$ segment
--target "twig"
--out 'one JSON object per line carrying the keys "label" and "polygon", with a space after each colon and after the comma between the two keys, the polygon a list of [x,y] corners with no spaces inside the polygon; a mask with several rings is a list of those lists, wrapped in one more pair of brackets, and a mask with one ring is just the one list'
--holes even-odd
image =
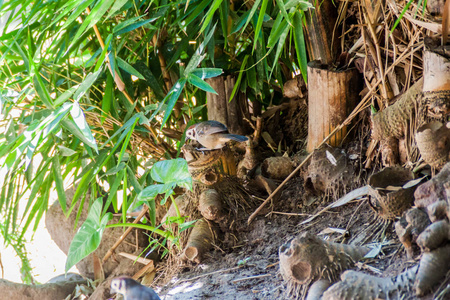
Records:
{"label": "twig", "polygon": [[[111,248],[107,252],[102,260],[102,263],[103,265],[114,252],[116,248],[120,245],[133,228],[134,227],[128,227],[127,229]],[[147,213],[148,209],[148,206],[144,204],[140,214],[139,215],[133,222],[133,224],[137,224],[143,216]]]}
{"label": "twig", "polygon": [[311,214],[297,213],[291,213],[281,212],[273,211],[267,214],[267,216],[268,216],[272,214],[276,214],[292,216],[307,216],[307,217],[311,216]]}
{"label": "twig", "polygon": [[260,274],[262,275],[257,275],[251,276],[244,278],[233,280],[232,279],[231,283],[235,284],[239,282],[247,280],[263,278],[268,277],[273,275],[271,274]]}
{"label": "twig", "polygon": [[204,274],[190,278],[181,280],[177,282],[177,284],[189,281],[195,280],[200,278],[207,277],[207,276],[219,273],[227,272],[239,269],[243,266],[238,266],[236,267],[235,267],[227,269],[219,270],[212,272]]}

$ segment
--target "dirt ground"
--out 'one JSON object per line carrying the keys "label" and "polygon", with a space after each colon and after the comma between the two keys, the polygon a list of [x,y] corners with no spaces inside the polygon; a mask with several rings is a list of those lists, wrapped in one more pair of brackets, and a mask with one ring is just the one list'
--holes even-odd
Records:
{"label": "dirt ground", "polygon": [[[242,216],[236,222],[240,225],[237,245],[230,249],[216,247],[200,265],[187,267],[168,284],[162,287],[157,288],[162,299],[287,299],[286,288],[279,271],[278,260],[278,248],[292,237],[304,231],[309,231],[326,239],[345,243],[359,235],[374,222],[374,214],[367,202],[366,198],[359,199],[341,207],[327,211],[309,223],[301,224],[306,218],[337,199],[319,200],[309,205],[305,204],[303,184],[303,179],[299,176],[290,180],[283,192],[279,202],[268,211],[257,217],[248,227],[246,223],[248,215]],[[378,242],[384,242],[380,253],[374,259],[367,259],[354,268],[368,273],[385,277],[397,275],[418,262],[407,260],[405,251],[397,239],[392,225],[388,225],[384,234],[379,238]],[[344,234],[320,234],[328,228],[334,228],[346,230]],[[448,278],[434,295],[436,295],[449,283]],[[420,299],[434,299],[433,295]],[[406,299],[417,299],[412,294]],[[292,215],[279,214],[279,212],[287,212]],[[440,299],[450,299],[450,294],[448,296]]]}

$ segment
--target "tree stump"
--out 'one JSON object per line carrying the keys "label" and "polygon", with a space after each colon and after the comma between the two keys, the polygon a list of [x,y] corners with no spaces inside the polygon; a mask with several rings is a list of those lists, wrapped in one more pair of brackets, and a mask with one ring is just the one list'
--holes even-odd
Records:
{"label": "tree stump", "polygon": [[226,125],[230,133],[237,134],[244,134],[243,125],[243,115],[240,109],[237,93],[229,102],[235,83],[235,78],[229,75],[227,76],[222,76],[211,78],[206,80],[214,89],[219,94],[207,93],[207,108],[209,120],[216,120]]}
{"label": "tree stump", "polygon": [[450,114],[450,61],[449,56],[450,46],[442,47],[436,47],[428,44],[428,50],[424,52],[423,62],[424,68],[424,72],[423,95],[424,99],[427,104],[428,116],[436,118],[441,118]]}
{"label": "tree stump", "polygon": [[309,56],[311,61],[317,60],[324,64],[331,64],[334,62],[338,52],[338,40],[335,30],[335,26],[337,19],[337,9],[331,0],[322,1],[308,0],[316,8],[313,10],[311,9],[305,12],[307,26],[304,27],[306,35],[306,43]]}
{"label": "tree stump", "polygon": [[216,150],[200,151],[196,149],[196,141],[183,146],[183,152],[188,164],[189,171],[192,176],[194,183],[193,193],[186,193],[186,198],[189,202],[185,215],[194,220],[198,220],[190,231],[189,236],[184,235],[182,244],[184,248],[181,258],[187,260],[197,263],[200,263],[206,252],[210,249],[216,238],[216,234],[221,230],[224,232],[230,228],[227,221],[235,218],[230,218],[230,214],[237,213],[239,206],[245,206],[246,202],[239,187],[240,183],[236,178],[237,171],[234,153],[227,146],[221,149]]}
{"label": "tree stump", "polygon": [[[350,69],[342,71],[333,71],[328,69],[327,66],[319,64],[315,62],[308,63],[308,79],[308,138],[307,151],[312,152],[335,127],[341,124],[356,105],[361,87],[360,75],[356,69]],[[331,146],[339,146],[343,140],[347,133],[347,127],[343,127],[343,129],[337,132],[328,142]]]}

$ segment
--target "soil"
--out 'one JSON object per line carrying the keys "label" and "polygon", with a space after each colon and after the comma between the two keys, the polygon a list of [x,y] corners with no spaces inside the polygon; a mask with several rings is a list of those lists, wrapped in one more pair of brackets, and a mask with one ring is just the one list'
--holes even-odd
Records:
{"label": "soil", "polygon": [[[372,224],[377,223],[374,213],[365,198],[328,211],[306,224],[300,224],[311,214],[315,213],[336,199],[327,199],[323,197],[309,205],[305,204],[305,192],[303,188],[303,179],[299,176],[291,179],[284,189],[279,203],[259,216],[248,226],[246,222],[251,211],[239,217],[235,246],[230,247],[230,241],[225,237],[214,250],[210,252],[201,264],[187,266],[173,278],[169,284],[155,288],[163,299],[288,299],[286,287],[279,273],[278,258],[278,248],[292,237],[307,230],[329,240],[347,243],[358,235],[369,234],[366,229]],[[379,237],[377,242],[383,242],[382,250],[375,258],[366,260],[356,265],[355,270],[383,277],[396,275],[419,262],[407,260],[405,251],[396,236],[392,223],[386,227],[385,234]],[[322,230],[336,228],[346,230],[345,234],[330,233],[321,235]],[[412,293],[406,299],[416,299]],[[279,214],[279,212],[287,212],[292,215]],[[422,299],[433,299],[430,295]],[[415,251],[416,256],[421,252]]]}

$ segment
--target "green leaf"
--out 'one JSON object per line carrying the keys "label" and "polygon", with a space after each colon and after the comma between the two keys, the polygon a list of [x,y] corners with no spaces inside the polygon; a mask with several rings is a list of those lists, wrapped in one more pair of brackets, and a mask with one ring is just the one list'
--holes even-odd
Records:
{"label": "green leaf", "polygon": [[296,52],[300,70],[303,78],[306,83],[307,81],[307,55],[303,31],[302,17],[299,11],[295,11],[293,20],[294,26],[294,39]]}
{"label": "green leaf", "polygon": [[83,135],[85,139],[85,140],[89,141],[88,145],[95,149],[96,152],[98,152],[97,144],[87,123],[83,112],[78,102],[74,102],[71,111],[70,109],[70,113],[76,125]]}
{"label": "green leaf", "polygon": [[34,87],[40,98],[48,108],[54,108],[52,99],[51,99],[50,95],[43,82],[41,78],[40,74],[37,74],[33,76],[33,79]]}
{"label": "green leaf", "polygon": [[186,79],[181,79],[176,82],[176,83],[163,101],[164,103],[168,97],[168,101],[167,106],[165,113],[161,126],[161,128],[164,126],[170,116],[175,105],[186,83]]}
{"label": "green leaf", "polygon": [[99,75],[102,71],[101,70],[97,70],[99,71],[93,73],[89,73],[80,85],[78,89],[76,91],[73,98],[74,98],[74,101],[78,102],[81,98],[93,84],[97,79]]}
{"label": "green leaf", "polygon": [[125,140],[123,144],[119,155],[118,162],[121,163],[125,153],[126,149],[131,138],[131,136],[134,130],[136,124],[138,123],[139,119],[140,118],[136,118],[135,122],[133,124],[129,130]]}
{"label": "green leaf", "polygon": [[201,89],[207,92],[217,94],[217,93],[207,82],[203,80],[199,77],[191,73],[188,77],[188,82]]}
{"label": "green leaf", "polygon": [[284,3],[283,0],[276,0],[277,6],[280,8],[281,14],[284,18],[289,24],[290,25],[292,26],[291,21],[290,23],[289,17],[287,13],[287,11]]}
{"label": "green leaf", "polygon": [[206,14],[206,15],[199,33],[201,33],[204,31],[211,21],[213,17],[215,12],[220,6],[223,0],[214,0],[214,1],[210,8]]}
{"label": "green leaf", "polygon": [[101,217],[102,207],[102,198],[97,198],[91,207],[86,220],[75,235],[70,245],[65,267],[66,272],[72,267],[98,248],[99,244],[100,244],[103,232],[107,224],[112,217],[112,213],[108,213]]}
{"label": "green leaf", "polygon": [[232,100],[240,85],[240,83],[242,79],[243,74],[246,66],[249,55],[246,55],[244,58],[243,62],[242,62],[238,77],[236,81],[235,85],[230,96],[229,102],[232,101]]}
{"label": "green leaf", "polygon": [[262,24],[264,20],[265,14],[269,0],[263,0],[259,13],[259,15],[257,23],[255,30],[254,47],[255,50],[257,46],[257,41],[260,40],[260,39]]}
{"label": "green leaf", "polygon": [[[156,30],[157,28],[149,23],[155,20],[153,19],[148,19],[140,21],[131,23],[125,25],[124,27],[121,23],[114,28],[113,32],[115,36],[121,35],[128,32],[136,29],[142,26],[146,25],[145,27],[149,29]],[[129,19],[125,22],[130,21]]]}
{"label": "green leaf", "polygon": [[111,19],[109,18],[113,15],[120,9],[129,1],[127,0],[119,0],[115,1],[113,6],[111,8],[106,18],[104,19]]}
{"label": "green leaf", "polygon": [[107,77],[105,91],[103,95],[102,104],[102,111],[100,119],[101,119],[101,123],[103,124],[107,117],[110,112],[114,95],[113,79],[111,74],[109,73],[108,72]]}
{"label": "green leaf", "polygon": [[114,2],[116,0],[101,0],[101,1],[97,3],[88,16],[83,22],[81,26],[79,28],[73,39],[75,41],[87,30],[89,29],[98,22],[111,6]]}
{"label": "green leaf", "polygon": [[61,168],[60,164],[59,159],[56,155],[53,159],[52,169],[53,173],[53,177],[55,182],[55,185],[58,196],[58,200],[62,209],[64,214],[66,214],[67,209],[66,207],[67,203],[66,201],[66,197],[63,180],[61,173]]}
{"label": "green leaf", "polygon": [[151,175],[152,179],[158,182],[166,184],[175,184],[182,187],[192,190],[192,178],[189,172],[187,163],[185,159],[179,158],[177,159],[160,161],[154,164],[151,170]]}
{"label": "green leaf", "polygon": [[246,21],[243,27],[242,26],[241,34],[241,36],[243,32],[249,23],[252,19],[254,14],[255,13],[257,8],[258,8],[261,1],[262,0],[256,0],[254,3]]}
{"label": "green leaf", "polygon": [[219,68],[197,68],[192,71],[191,74],[195,75],[201,78],[201,79],[205,79],[219,76],[220,75],[223,73],[223,70]]}
{"label": "green leaf", "polygon": [[118,66],[127,72],[139,78],[144,80],[145,78],[134,68],[125,61],[119,57],[116,57],[117,62]]}
{"label": "green leaf", "polygon": [[406,12],[409,8],[410,6],[413,2],[413,0],[409,0],[407,4],[406,4],[404,8],[395,22],[390,32],[392,33],[398,25]]}

